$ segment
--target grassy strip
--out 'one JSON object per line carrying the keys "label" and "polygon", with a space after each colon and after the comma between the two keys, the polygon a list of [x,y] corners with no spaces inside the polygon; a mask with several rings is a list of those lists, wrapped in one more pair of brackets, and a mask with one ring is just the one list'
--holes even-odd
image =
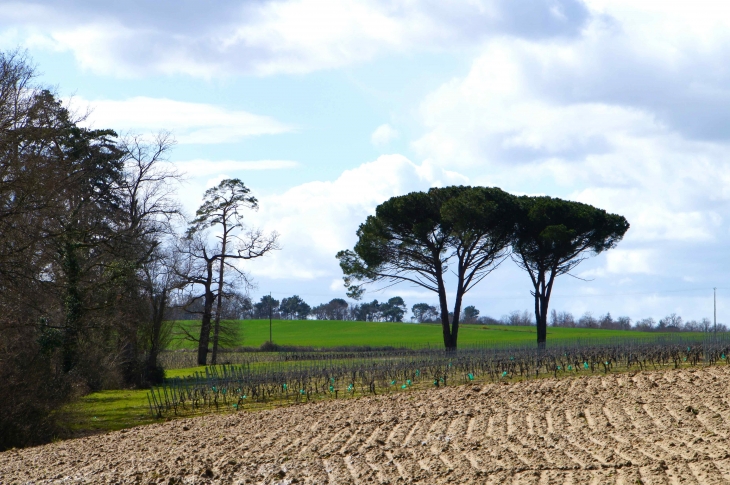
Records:
{"label": "grassy strip", "polygon": [[65,407],[59,414],[59,421],[67,437],[76,437],[118,430],[146,424],[150,424],[158,421],[150,413],[147,401],[147,390],[109,390],[92,393]]}
{"label": "grassy strip", "polygon": [[165,369],[165,378],[187,377],[195,374],[195,372],[201,373],[205,374],[205,369],[209,366],[199,366],[195,367],[191,367],[178,369]]}
{"label": "grassy strip", "polygon": [[[140,425],[149,424],[159,421],[150,414],[147,395],[149,390],[109,390],[92,393],[85,396],[65,407],[59,414],[59,418],[62,428],[66,430],[65,434],[71,437],[75,437],[124,429]],[[166,378],[191,376],[196,372],[205,372],[205,366],[166,371]]]}

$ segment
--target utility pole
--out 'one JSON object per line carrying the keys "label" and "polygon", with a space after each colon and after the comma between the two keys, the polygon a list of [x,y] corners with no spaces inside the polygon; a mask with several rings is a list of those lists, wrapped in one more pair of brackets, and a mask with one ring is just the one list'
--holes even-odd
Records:
{"label": "utility pole", "polygon": [[714,330],[715,336],[717,333],[717,327],[716,308],[716,288],[717,287],[713,288],[713,298],[714,318]]}
{"label": "utility pole", "polygon": [[270,335],[270,339],[269,341],[271,345],[273,343],[272,336],[272,304],[271,293],[270,291],[269,307]]}

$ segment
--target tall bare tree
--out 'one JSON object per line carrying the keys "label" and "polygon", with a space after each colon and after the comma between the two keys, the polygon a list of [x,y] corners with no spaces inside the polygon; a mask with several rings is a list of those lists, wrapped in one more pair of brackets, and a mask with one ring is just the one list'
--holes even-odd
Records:
{"label": "tall bare tree", "polygon": [[[239,179],[225,179],[217,186],[206,191],[203,203],[196,212],[196,216],[189,226],[187,236],[193,245],[189,247],[188,253],[198,259],[197,272],[192,264],[191,280],[204,288],[203,294],[197,296],[204,300],[200,337],[198,341],[198,357],[199,365],[205,365],[207,358],[209,335],[213,330],[211,364],[216,365],[219,349],[223,300],[226,295],[226,270],[232,270],[248,289],[251,284],[247,274],[238,267],[238,262],[257,258],[279,248],[276,233],[266,234],[259,230],[247,228],[243,222],[243,209],[257,210],[259,202],[250,193],[250,189]],[[209,247],[201,236],[207,230],[218,231],[213,234],[219,243],[213,248]],[[211,274],[215,268],[217,275]],[[213,290],[214,282],[218,289]]]}
{"label": "tall bare tree", "polygon": [[138,135],[128,135],[118,143],[124,152],[124,181],[121,187],[126,203],[126,236],[147,245],[146,251],[141,251],[139,256],[143,258],[161,243],[161,239],[173,232],[172,226],[173,220],[181,218],[181,208],[176,195],[177,188],[183,176],[169,164],[169,154],[176,143],[170,132],[160,132],[150,140]]}
{"label": "tall bare tree", "polygon": [[[120,145],[125,152],[124,179],[121,190],[124,195],[126,214],[126,227],[123,233],[128,243],[127,248],[136,271],[137,283],[147,302],[146,308],[139,316],[139,320],[130,326],[127,360],[138,362],[138,354],[143,350],[146,354],[141,366],[133,366],[134,374],[143,382],[157,382],[162,378],[157,361],[159,353],[169,341],[171,325],[164,317],[173,292],[181,290],[187,283],[176,274],[180,257],[174,250],[174,223],[182,220],[180,205],[175,195],[177,187],[183,176],[168,163],[169,152],[176,143],[169,132],[160,132],[151,139],[136,135],[129,135],[121,140]],[[141,338],[139,350],[135,337],[138,333]]]}
{"label": "tall bare tree", "polygon": [[181,263],[179,254],[171,244],[157,245],[141,269],[141,286],[149,304],[149,312],[147,316],[147,324],[141,327],[142,342],[146,350],[146,356],[144,370],[144,381],[157,384],[164,376],[160,371],[158,360],[160,352],[171,342],[173,325],[166,317],[166,311],[169,307],[175,292],[180,291],[189,283],[179,276]]}
{"label": "tall bare tree", "polygon": [[184,326],[179,328],[187,339],[197,342],[198,348],[197,358],[199,365],[206,365],[209,348],[211,327],[211,321],[216,295],[214,288],[215,276],[216,250],[209,245],[207,232],[202,231],[190,233],[179,241],[176,250],[181,256],[181,265],[176,269],[177,276],[185,280],[190,285],[187,298],[183,306],[186,310],[198,313],[192,310],[198,303],[202,301],[200,330],[198,336],[194,335]]}

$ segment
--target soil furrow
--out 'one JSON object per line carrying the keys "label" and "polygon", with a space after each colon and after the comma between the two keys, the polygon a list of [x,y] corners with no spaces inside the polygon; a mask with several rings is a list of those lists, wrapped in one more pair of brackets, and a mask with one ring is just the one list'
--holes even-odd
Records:
{"label": "soil furrow", "polygon": [[213,483],[312,484],[406,483],[625,484],[677,483],[716,484],[730,482],[730,408],[726,391],[730,386],[730,366],[551,379],[508,384],[450,387],[365,398],[326,401],[257,412],[254,420],[248,412],[189,418],[33,448],[0,452],[0,483]]}

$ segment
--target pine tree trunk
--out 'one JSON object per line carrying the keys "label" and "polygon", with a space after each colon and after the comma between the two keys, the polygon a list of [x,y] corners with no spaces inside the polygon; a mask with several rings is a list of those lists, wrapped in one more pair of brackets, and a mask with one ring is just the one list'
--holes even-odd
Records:
{"label": "pine tree trunk", "polygon": [[207,267],[207,271],[208,275],[205,287],[204,306],[204,310],[201,323],[200,337],[198,343],[198,365],[201,366],[207,365],[207,356],[210,339],[212,310],[215,299],[215,295],[212,291],[213,262],[209,261]]}
{"label": "pine tree trunk", "polygon": [[447,350],[454,350],[456,345],[454,337],[451,330],[451,324],[449,316],[448,306],[445,287],[442,277],[439,276],[437,279],[440,309],[441,311],[441,317],[444,345]]}
{"label": "pine tree trunk", "polygon": [[222,307],[222,302],[224,283],[224,276],[225,258],[227,247],[227,240],[228,228],[225,218],[223,224],[223,233],[221,245],[221,254],[219,264],[218,290],[217,297],[217,302],[214,325],[213,345],[212,354],[212,365],[217,365],[217,359],[219,347],[220,323]]}
{"label": "pine tree trunk", "polygon": [[536,323],[537,343],[539,349],[544,349],[546,345],[547,325],[547,320],[549,299],[545,294],[536,293],[535,299],[536,311]]}

